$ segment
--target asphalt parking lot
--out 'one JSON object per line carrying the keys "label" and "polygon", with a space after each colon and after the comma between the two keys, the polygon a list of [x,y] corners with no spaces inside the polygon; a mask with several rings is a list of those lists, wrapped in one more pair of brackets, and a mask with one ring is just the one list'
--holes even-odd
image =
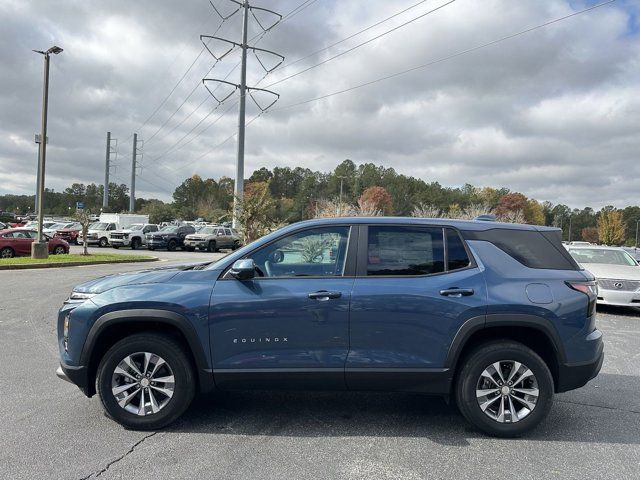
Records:
{"label": "asphalt parking lot", "polygon": [[[333,479],[463,479],[504,478],[531,479],[640,479],[640,312],[622,309],[600,308],[597,323],[606,336],[606,358],[601,375],[580,390],[558,395],[548,420],[525,438],[510,441],[489,438],[470,428],[455,409],[439,399],[407,394],[329,393],[216,393],[198,398],[178,424],[165,430],[150,433],[127,431],[105,417],[98,398],[86,399],[76,387],[55,377],[58,360],[55,326],[55,313],[74,285],[97,276],[149,267],[132,264],[121,264],[0,272],[0,361],[2,365],[0,423],[0,478],[144,478]],[[166,262],[187,262],[217,258],[223,254],[175,252],[154,252]]]}

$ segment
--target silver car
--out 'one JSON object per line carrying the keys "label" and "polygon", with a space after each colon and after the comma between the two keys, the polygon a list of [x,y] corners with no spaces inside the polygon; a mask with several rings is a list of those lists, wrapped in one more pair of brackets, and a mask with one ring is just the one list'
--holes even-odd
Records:
{"label": "silver car", "polygon": [[622,248],[599,246],[568,246],[567,249],[574,259],[595,276],[598,284],[598,295],[597,302],[601,304],[621,306],[640,307],[640,266],[637,261]]}

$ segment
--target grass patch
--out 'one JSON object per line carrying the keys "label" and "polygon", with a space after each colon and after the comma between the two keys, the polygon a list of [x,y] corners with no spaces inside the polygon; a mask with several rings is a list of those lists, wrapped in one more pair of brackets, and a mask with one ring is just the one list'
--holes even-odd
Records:
{"label": "grass patch", "polygon": [[156,258],[148,255],[133,255],[111,254],[92,254],[88,255],[74,254],[63,254],[61,255],[51,255],[46,259],[33,259],[29,256],[21,257],[15,257],[7,259],[0,259],[0,266],[19,265],[29,266],[30,265],[58,265],[62,266],[66,264],[74,264],[78,263],[82,264],[103,263],[143,262],[156,260]]}

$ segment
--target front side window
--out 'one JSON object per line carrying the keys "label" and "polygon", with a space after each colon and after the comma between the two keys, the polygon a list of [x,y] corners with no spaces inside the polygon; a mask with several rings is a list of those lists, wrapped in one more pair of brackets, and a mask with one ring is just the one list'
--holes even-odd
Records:
{"label": "front side window", "polygon": [[443,233],[442,228],[430,227],[378,226],[371,226],[368,230],[367,276],[402,276],[425,275],[444,272],[444,256]]}
{"label": "front side window", "polygon": [[311,229],[289,235],[255,252],[251,256],[259,270],[259,274],[265,277],[334,277],[344,275],[347,247],[350,228],[346,226],[336,226]]}

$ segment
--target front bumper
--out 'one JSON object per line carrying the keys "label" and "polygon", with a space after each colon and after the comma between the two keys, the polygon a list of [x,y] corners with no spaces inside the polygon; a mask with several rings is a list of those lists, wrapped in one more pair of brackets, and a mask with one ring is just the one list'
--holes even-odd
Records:
{"label": "front bumper", "polygon": [[597,303],[604,305],[640,307],[640,291],[629,291],[607,290],[600,288],[598,294]]}
{"label": "front bumper", "polygon": [[183,244],[187,247],[200,248],[205,248],[208,246],[208,242],[204,240],[185,240]]}
{"label": "front bumper", "polygon": [[95,394],[95,386],[89,387],[87,367],[83,366],[71,366],[61,363],[56,372],[57,377],[63,380],[76,385],[88,398]]}
{"label": "front bumper", "polygon": [[168,243],[166,240],[147,239],[147,246],[153,248],[166,248]]}
{"label": "front bumper", "polygon": [[111,238],[109,243],[113,246],[123,247],[130,246],[130,242],[131,243],[129,239],[115,239]]}

